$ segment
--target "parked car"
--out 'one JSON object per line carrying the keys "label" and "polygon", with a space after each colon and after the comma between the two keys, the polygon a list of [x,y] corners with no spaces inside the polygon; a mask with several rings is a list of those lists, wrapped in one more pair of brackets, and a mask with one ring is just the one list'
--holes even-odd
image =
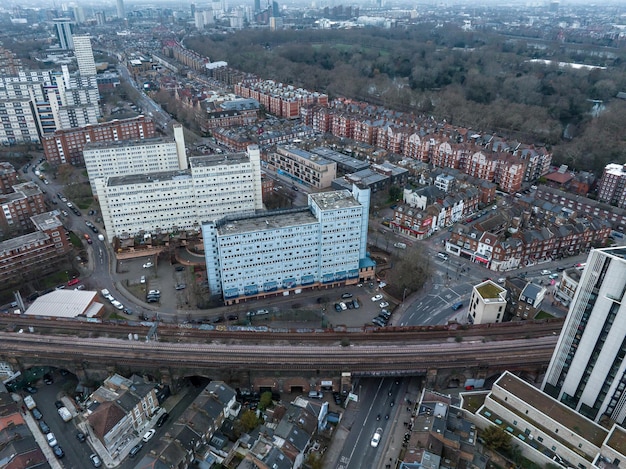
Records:
{"label": "parked car", "polygon": [[140,278],[140,282],[141,284],[145,284],[146,282],[146,276],[144,275],[143,274]]}
{"label": "parked car", "polygon": [[334,307],[337,312],[341,312],[342,310],[342,309],[339,303],[335,303],[334,306]]}
{"label": "parked car", "polygon": [[43,380],[46,385],[50,385],[53,384],[53,378],[51,374],[52,373],[47,373],[43,375]]}
{"label": "parked car", "polygon": [[58,459],[60,459],[64,457],[64,452],[60,445],[57,444],[57,445],[52,448],[55,455]]}
{"label": "parked car", "polygon": [[151,262],[147,262],[143,264],[143,268],[150,268],[154,266],[155,265]]}
{"label": "parked car", "polygon": [[186,288],[186,284],[182,283],[183,284],[177,284],[175,287],[176,290],[182,290]]}
{"label": "parked car", "polygon": [[352,302],[354,309],[359,309],[360,307],[360,305],[357,299],[356,298],[352,300]]}
{"label": "parked car", "polygon": [[46,434],[50,433],[50,429],[49,427],[44,420],[40,420],[39,423],[39,427],[42,432],[42,433]]}
{"label": "parked car", "polygon": [[143,443],[139,443],[133,447],[130,451],[129,453],[129,457],[132,458],[136,457],[136,456],[142,448],[143,447]]}
{"label": "parked car", "polygon": [[352,298],[353,295],[350,293],[344,293],[341,295],[342,299],[345,299]]}
{"label": "parked car", "polygon": [[185,270],[185,267],[183,266],[178,266],[175,268],[175,272],[176,271],[180,272]]}
{"label": "parked car", "polygon": [[91,461],[93,466],[97,468],[101,467],[102,463],[98,455],[94,454],[91,454],[89,457]]}
{"label": "parked car", "polygon": [[33,416],[36,420],[40,420],[44,417],[43,416],[40,411],[36,408],[35,408],[31,411]]}
{"label": "parked car", "polygon": [[154,429],[150,429],[143,435],[142,440],[143,442],[147,442],[153,437],[156,432],[156,430]]}
{"label": "parked car", "polygon": [[148,295],[153,295],[160,296],[160,290],[156,289],[153,289],[148,291]]}
{"label": "parked car", "polygon": [[156,424],[157,427],[161,427],[167,420],[169,417],[169,413],[166,412],[162,414],[157,421]]}
{"label": "parked car", "polygon": [[111,303],[115,308],[119,310],[123,310],[124,309],[124,305],[120,302],[116,300],[111,301]]}
{"label": "parked car", "polygon": [[58,443],[55,436],[52,432],[51,432],[47,434],[46,437],[48,444],[52,447],[56,446]]}
{"label": "parked car", "polygon": [[80,431],[76,433],[76,437],[79,442],[81,442],[81,443],[86,441],[86,436],[82,431],[81,433]]}
{"label": "parked car", "polygon": [[383,299],[383,295],[382,294],[378,294],[374,296],[370,299],[374,302],[379,301]]}
{"label": "parked car", "polygon": [[61,400],[57,400],[56,402],[55,400],[55,407],[58,409],[65,406],[65,405]]}
{"label": "parked car", "polygon": [[379,304],[380,308],[387,308],[389,305],[389,303],[385,301],[384,301]]}

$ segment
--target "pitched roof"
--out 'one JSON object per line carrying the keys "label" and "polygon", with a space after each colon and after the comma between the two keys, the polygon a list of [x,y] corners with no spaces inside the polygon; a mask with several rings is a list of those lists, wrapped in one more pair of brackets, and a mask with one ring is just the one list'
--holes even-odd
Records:
{"label": "pitched roof", "polygon": [[119,406],[115,401],[109,401],[100,404],[95,409],[92,414],[88,416],[88,420],[96,436],[102,440],[107,433],[123,418],[127,415]]}

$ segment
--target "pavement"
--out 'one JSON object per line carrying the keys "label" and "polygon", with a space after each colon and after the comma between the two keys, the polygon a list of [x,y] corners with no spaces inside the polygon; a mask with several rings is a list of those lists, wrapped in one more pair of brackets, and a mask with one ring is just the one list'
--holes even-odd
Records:
{"label": "pavement", "polygon": [[[63,465],[57,459],[47,441],[45,436],[40,430],[37,421],[32,416],[30,412],[23,412],[22,415],[34,438],[40,447],[52,469],[63,469]],[[14,401],[16,398],[14,394]],[[20,402],[21,398],[19,398]]]}
{"label": "pavement", "polygon": [[[141,442],[144,433],[155,426],[158,419],[163,413],[171,411],[181,399],[185,397],[187,388],[183,388],[180,392],[175,395],[170,396],[163,404],[160,410],[154,414],[150,420],[133,432],[132,437],[127,439],[115,453],[111,455],[99,439],[93,436],[90,430],[90,427],[86,420],[80,414],[77,418],[77,428],[87,436],[87,440],[90,445],[103,462],[103,466],[109,468],[114,468],[121,464],[127,457],[131,449],[136,445]],[[63,469],[61,465],[57,469]]]}

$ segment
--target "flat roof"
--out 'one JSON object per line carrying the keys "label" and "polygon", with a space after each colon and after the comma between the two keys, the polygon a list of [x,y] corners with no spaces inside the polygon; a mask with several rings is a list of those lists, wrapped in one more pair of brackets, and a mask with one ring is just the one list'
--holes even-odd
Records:
{"label": "flat roof", "polygon": [[217,227],[218,236],[228,236],[236,234],[272,230],[292,226],[304,225],[318,223],[317,219],[312,213],[308,207],[296,209],[272,212],[234,219],[223,219],[218,222]]}
{"label": "flat roof", "polygon": [[129,147],[148,146],[162,144],[175,144],[175,140],[173,138],[157,137],[156,138],[140,139],[128,140],[114,141],[92,142],[86,143],[84,147],[84,151],[88,150]]}
{"label": "flat roof", "polygon": [[26,310],[24,314],[34,316],[43,316],[73,318],[82,315],[93,318],[104,305],[98,303],[96,308],[91,307],[92,303],[98,293],[93,291],[67,290],[57,290],[48,294],[38,297],[32,305]]}
{"label": "flat roof", "polygon": [[626,455],[626,430],[618,425],[614,425],[610,432],[609,436],[606,442],[606,445],[623,455]]}
{"label": "flat roof", "polygon": [[51,212],[47,212],[42,214],[34,215],[30,217],[33,223],[37,229],[42,230],[47,230],[61,227],[63,225],[61,221],[58,216],[58,211],[53,211]]}
{"label": "flat roof", "polygon": [[311,150],[312,153],[319,155],[343,165],[354,168],[358,170],[363,169],[369,167],[369,163],[367,161],[361,160],[330,149],[325,147],[318,147]]}
{"label": "flat roof", "polygon": [[43,242],[49,239],[49,235],[47,233],[40,231],[35,232],[31,233],[21,236],[4,241],[0,243],[0,252],[11,251],[19,247],[30,244],[38,242]]}
{"label": "flat roof", "polygon": [[343,209],[353,207],[361,207],[360,203],[354,199],[353,195],[347,190],[342,190],[336,191],[309,194],[309,197],[323,210]]}
{"label": "flat roof", "polygon": [[318,165],[328,165],[334,163],[334,161],[328,160],[318,153],[312,153],[294,146],[290,145],[279,145],[279,149],[280,148],[287,152],[309,161]]}
{"label": "flat roof", "polygon": [[184,179],[190,179],[192,178],[190,170],[173,170],[169,171],[165,171],[144,173],[109,177],[107,181],[107,187],[127,185],[142,184],[157,183],[162,181]]}
{"label": "flat roof", "polygon": [[234,165],[251,161],[249,157],[244,151],[240,153],[232,153],[217,155],[195,156],[189,158],[189,161],[191,168],[198,167],[206,167],[231,164]]}
{"label": "flat roof", "polygon": [[476,289],[483,299],[503,299],[501,294],[507,290],[497,285],[491,281],[485,281],[475,287]]}
{"label": "flat roof", "polygon": [[[505,372],[496,382],[495,384],[521,400],[527,403],[545,415],[565,426],[572,432],[596,446],[601,447],[609,432],[595,423],[557,401],[509,372]],[[513,408],[509,402],[499,401],[504,406],[516,413],[517,409]]]}

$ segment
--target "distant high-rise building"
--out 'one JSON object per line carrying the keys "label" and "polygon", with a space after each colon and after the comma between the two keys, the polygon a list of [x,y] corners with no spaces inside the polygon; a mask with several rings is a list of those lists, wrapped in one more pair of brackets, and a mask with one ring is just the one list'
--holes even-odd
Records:
{"label": "distant high-rise building", "polygon": [[77,35],[73,37],[75,56],[77,60],[79,74],[82,76],[92,76],[96,75],[96,68],[93,53],[91,42],[91,37],[87,35]]}
{"label": "distant high-rise building", "polygon": [[76,22],[80,24],[85,22],[85,15],[84,10],[82,6],[74,6],[73,9],[74,18]]}
{"label": "distant high-rise building", "polygon": [[106,16],[104,11],[99,11],[95,13],[95,17],[97,25],[101,26],[105,24],[106,20]]}
{"label": "distant high-rise building", "polygon": [[554,1],[554,0],[550,2],[549,6],[550,12],[554,12],[554,13],[558,12],[559,6],[559,1]]}
{"label": "distant high-rise building", "polygon": [[124,19],[126,15],[125,16],[125,11],[124,4],[123,0],[117,0],[116,4],[117,8],[117,17],[120,19]]}
{"label": "distant high-rise building", "polygon": [[190,8],[191,17],[194,17],[196,9],[196,7],[195,3],[191,3]]}
{"label": "distant high-rise building", "polygon": [[70,50],[74,48],[72,34],[71,26],[72,20],[68,18],[57,18],[52,21],[56,27],[56,31],[59,42],[60,48],[64,50]]}
{"label": "distant high-rise building", "polygon": [[260,11],[261,9],[261,4],[260,0],[255,0],[254,3],[254,11],[255,13]]}
{"label": "distant high-rise building", "polygon": [[277,17],[281,16],[280,13],[280,8],[278,2],[274,1],[272,3],[272,16]]}
{"label": "distant high-rise building", "polygon": [[595,249],[589,254],[586,264],[544,379],[542,391],[595,422],[606,419],[624,426],[626,422],[626,309],[626,247]]}

